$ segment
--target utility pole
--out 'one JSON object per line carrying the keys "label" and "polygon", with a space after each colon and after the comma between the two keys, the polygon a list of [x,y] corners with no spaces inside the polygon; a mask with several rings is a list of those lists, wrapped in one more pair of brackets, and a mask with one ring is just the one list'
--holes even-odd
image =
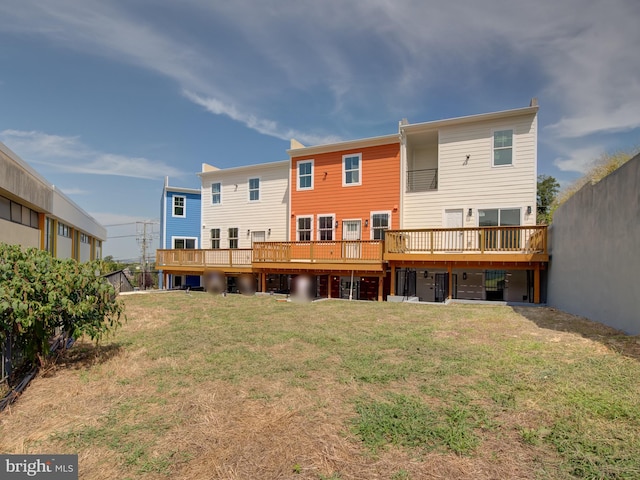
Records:
{"label": "utility pole", "polygon": [[159,222],[151,221],[143,221],[141,222],[136,222],[137,226],[137,240],[141,249],[141,272],[142,286],[145,290],[147,286],[146,284],[148,269],[148,250],[151,245],[152,240],[156,237],[156,233],[153,230],[153,226]]}

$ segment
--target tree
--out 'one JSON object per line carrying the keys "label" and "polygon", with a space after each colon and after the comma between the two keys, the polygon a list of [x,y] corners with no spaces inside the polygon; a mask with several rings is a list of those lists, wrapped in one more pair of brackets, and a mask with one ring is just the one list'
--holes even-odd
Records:
{"label": "tree", "polygon": [[63,260],[52,257],[48,252],[36,249],[22,250],[19,246],[0,244],[0,343],[9,338],[25,359],[32,364],[42,363],[49,349],[49,342],[59,331],[69,337],[78,338],[85,335],[97,342],[106,334],[119,326],[123,308],[122,303],[117,300],[113,286],[99,275],[99,262],[79,263],[72,259]]}
{"label": "tree", "polygon": [[558,182],[554,177],[547,175],[539,175],[537,183],[537,224],[549,224],[551,221],[551,208],[555,200],[560,189],[560,186]]}

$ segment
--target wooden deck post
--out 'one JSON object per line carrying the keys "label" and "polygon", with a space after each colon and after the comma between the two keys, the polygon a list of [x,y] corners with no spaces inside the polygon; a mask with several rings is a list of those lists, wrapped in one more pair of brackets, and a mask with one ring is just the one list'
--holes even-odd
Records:
{"label": "wooden deck post", "polygon": [[331,297],[332,287],[332,276],[330,273],[328,276],[328,297],[326,298],[333,298]]}
{"label": "wooden deck post", "polygon": [[396,284],[396,268],[395,264],[391,261],[391,275],[390,290],[390,294],[391,296],[395,296]]}
{"label": "wooden deck post", "polygon": [[453,280],[452,269],[452,264],[448,262],[448,299],[452,299]]}
{"label": "wooden deck post", "polygon": [[383,301],[384,292],[383,291],[384,282],[384,278],[383,276],[379,276],[378,279],[378,301]]}
{"label": "wooden deck post", "polygon": [[260,275],[261,292],[264,293],[266,293],[267,287],[266,276],[266,272],[262,272]]}
{"label": "wooden deck post", "polygon": [[541,303],[541,294],[540,289],[541,291],[540,270],[540,264],[536,263],[534,271],[534,303],[537,304]]}
{"label": "wooden deck post", "polygon": [[168,274],[165,272],[163,272],[163,286],[166,291],[168,288]]}

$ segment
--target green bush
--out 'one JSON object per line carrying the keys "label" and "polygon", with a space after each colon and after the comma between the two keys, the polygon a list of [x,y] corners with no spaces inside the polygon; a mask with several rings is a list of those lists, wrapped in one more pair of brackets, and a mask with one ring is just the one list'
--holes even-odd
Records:
{"label": "green bush", "polygon": [[18,349],[26,360],[34,364],[42,361],[49,349],[49,342],[59,331],[76,339],[84,335],[97,342],[107,333],[120,326],[123,306],[116,298],[114,287],[98,275],[98,262],[79,263],[71,259],[63,260],[54,258],[47,252],[36,249],[23,250],[17,246],[0,244],[0,341],[4,341],[9,334],[13,337],[14,347]]}

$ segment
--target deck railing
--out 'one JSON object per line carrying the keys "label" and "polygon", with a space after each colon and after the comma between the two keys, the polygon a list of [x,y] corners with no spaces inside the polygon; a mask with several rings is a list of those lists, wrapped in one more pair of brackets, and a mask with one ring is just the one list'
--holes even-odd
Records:
{"label": "deck railing", "polygon": [[547,254],[547,225],[538,226],[485,227],[465,228],[446,228],[387,231],[385,237],[385,252],[393,254],[475,253],[497,253],[501,252],[531,254],[541,253]]}
{"label": "deck railing", "polygon": [[156,251],[156,268],[169,267],[173,266],[178,267],[250,267],[252,258],[252,249],[161,249]]}
{"label": "deck railing", "polygon": [[287,263],[291,262],[310,263],[381,263],[383,258],[383,241],[322,241],[300,242],[254,242],[253,247],[253,263]]}

